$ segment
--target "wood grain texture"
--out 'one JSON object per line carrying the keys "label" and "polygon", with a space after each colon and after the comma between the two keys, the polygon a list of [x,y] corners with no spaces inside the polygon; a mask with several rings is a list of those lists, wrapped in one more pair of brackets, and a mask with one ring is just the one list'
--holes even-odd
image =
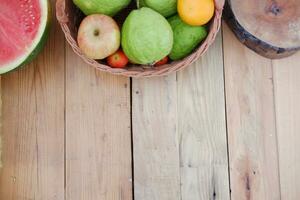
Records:
{"label": "wood grain texture", "polygon": [[231,7],[235,17],[239,24],[249,33],[268,44],[276,47],[287,48],[298,48],[300,45],[300,39],[299,35],[300,27],[299,25],[300,21],[300,4],[298,0],[278,0],[274,1],[266,0],[254,0],[250,1],[238,0],[229,0],[230,7]]}
{"label": "wood grain texture", "polygon": [[279,166],[280,172],[281,194],[282,200],[298,200],[300,196],[300,190],[299,192],[300,185],[299,181],[300,177],[300,148],[299,144],[300,138],[300,104],[299,106],[300,98],[300,81],[299,77],[300,73],[300,55],[299,53],[287,59],[273,61],[273,67],[275,90],[276,113],[277,129],[279,152]]}
{"label": "wood grain texture", "polygon": [[136,200],[180,200],[180,185],[179,162],[179,152],[177,126],[177,103],[176,76],[174,74],[166,77],[146,79],[133,79],[132,92],[133,93],[132,100],[133,135],[134,153],[134,188]]}
{"label": "wood grain texture", "polygon": [[230,199],[229,188],[228,162],[227,151],[226,129],[225,108],[223,69],[222,44],[221,33],[220,33],[215,42],[210,48],[208,52],[194,64],[182,72],[178,72],[178,130],[180,137],[180,155],[182,200],[201,200],[214,199],[223,200]]}
{"label": "wood grain texture", "polygon": [[2,76],[3,119],[2,123],[3,147],[3,168],[0,175],[0,200],[64,200],[64,89],[64,38],[54,20],[52,24],[51,36],[44,50],[35,61],[21,69]]}
{"label": "wood grain texture", "polygon": [[66,63],[66,158],[66,200],[132,200],[131,153],[130,98],[130,86],[129,79],[124,77],[119,77],[100,72],[93,68],[83,63],[80,58],[75,55],[71,49],[67,46]]}
{"label": "wood grain texture", "polygon": [[257,53],[267,58],[276,59],[290,56],[300,49],[300,5],[298,0],[255,0],[251,1],[237,0],[228,0],[225,5],[223,14],[224,18],[231,29],[240,41],[242,43]]}
{"label": "wood grain texture", "polygon": [[227,113],[228,129],[228,138],[232,200],[257,199],[270,199],[275,200],[280,199],[280,191],[278,169],[277,144],[273,95],[272,68],[270,60],[261,57],[249,50],[237,41],[229,30],[227,26],[224,26],[224,57]]}

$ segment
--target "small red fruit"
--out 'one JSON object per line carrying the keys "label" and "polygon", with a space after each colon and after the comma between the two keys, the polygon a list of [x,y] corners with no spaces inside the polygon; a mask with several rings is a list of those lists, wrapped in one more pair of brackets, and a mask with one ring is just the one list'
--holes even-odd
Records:
{"label": "small red fruit", "polygon": [[166,56],[166,57],[156,63],[155,62],[155,66],[159,66],[167,64],[169,60],[168,56]]}
{"label": "small red fruit", "polygon": [[117,52],[107,58],[107,63],[113,68],[123,68],[127,65],[129,61],[127,57],[122,50],[118,50]]}

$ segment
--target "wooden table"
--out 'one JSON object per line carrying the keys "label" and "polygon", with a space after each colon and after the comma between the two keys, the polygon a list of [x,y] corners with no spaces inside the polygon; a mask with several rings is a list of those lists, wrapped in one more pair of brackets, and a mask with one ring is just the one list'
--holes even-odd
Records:
{"label": "wooden table", "polygon": [[58,25],[54,22],[50,39],[42,54],[31,64],[17,71],[2,76],[2,111],[3,167],[0,173],[0,200],[131,200],[206,200],[210,199],[227,200],[251,200],[300,200],[300,54],[283,60],[268,60],[255,54],[240,44],[225,25],[208,53],[186,70],[165,77],[146,79],[133,79],[115,76],[97,71],[83,63],[72,51],[66,43]]}

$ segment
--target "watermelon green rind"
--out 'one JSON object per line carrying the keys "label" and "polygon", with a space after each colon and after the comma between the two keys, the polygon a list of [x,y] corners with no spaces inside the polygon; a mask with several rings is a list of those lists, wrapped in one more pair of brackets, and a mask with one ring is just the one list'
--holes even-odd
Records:
{"label": "watermelon green rind", "polygon": [[0,66],[0,74],[4,74],[11,71],[16,69],[26,64],[27,64],[35,58],[41,51],[45,45],[49,34],[51,21],[51,9],[50,4],[48,0],[40,0],[41,6],[42,11],[40,12],[42,13],[41,22],[37,35],[32,43],[31,47],[20,57],[12,62],[3,66]]}

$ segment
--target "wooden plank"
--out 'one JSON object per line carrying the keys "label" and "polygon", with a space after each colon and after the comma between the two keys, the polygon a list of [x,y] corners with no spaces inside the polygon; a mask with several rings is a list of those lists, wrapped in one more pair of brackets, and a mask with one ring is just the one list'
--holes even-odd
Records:
{"label": "wooden plank", "polygon": [[228,126],[228,137],[230,168],[230,175],[232,195],[232,200],[255,199],[271,199],[273,200],[280,199],[277,146],[275,116],[273,95],[272,68],[271,61],[259,56],[242,45],[237,40],[229,30],[227,26],[224,26],[224,57],[225,71],[227,116]]}
{"label": "wooden plank", "polygon": [[0,175],[0,199],[7,200],[28,200],[33,199],[64,200],[64,85],[64,39],[55,20],[53,20],[50,40],[48,40],[47,46],[39,57],[31,64],[17,71],[2,76],[3,120],[2,135],[3,133],[3,168]]}
{"label": "wooden plank", "polygon": [[178,73],[178,129],[180,137],[180,155],[182,200],[196,200],[218,199],[223,200],[230,199],[227,150],[226,130],[225,109],[225,101],[223,71],[222,42],[221,35],[219,35],[216,40],[207,53],[194,64],[182,72]]}
{"label": "wooden plank", "polygon": [[177,126],[177,102],[176,79],[176,75],[174,74],[166,77],[146,79],[133,79],[132,92],[133,143],[134,145],[134,183],[135,199],[140,200],[180,200],[180,186],[179,163],[179,152]]}
{"label": "wooden plank", "polygon": [[119,199],[126,200],[132,199],[131,146],[130,105],[130,83],[128,78],[114,76],[100,72],[90,66],[88,66],[67,47],[66,62],[66,164],[66,200],[115,200]]}
{"label": "wooden plank", "polygon": [[300,98],[300,55],[299,53],[287,59],[277,60],[273,60],[274,74],[275,94],[276,110],[277,132],[278,137],[279,155],[280,182],[281,184],[281,196],[283,200],[297,200],[300,196],[300,190],[299,192],[300,185],[299,181],[300,177],[300,148],[299,144],[300,138],[300,104],[299,106]]}

